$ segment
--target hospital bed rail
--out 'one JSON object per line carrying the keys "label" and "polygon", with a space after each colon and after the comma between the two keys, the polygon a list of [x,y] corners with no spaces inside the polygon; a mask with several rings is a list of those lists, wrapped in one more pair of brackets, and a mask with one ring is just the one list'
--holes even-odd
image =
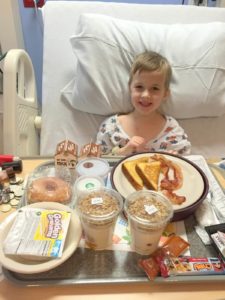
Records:
{"label": "hospital bed rail", "polygon": [[20,156],[29,156],[38,155],[40,151],[40,140],[39,136],[41,125],[41,120],[39,107],[37,99],[35,76],[33,66],[30,58],[26,51],[21,49],[10,49],[5,58],[4,63],[3,102],[3,150],[4,154],[12,154]]}

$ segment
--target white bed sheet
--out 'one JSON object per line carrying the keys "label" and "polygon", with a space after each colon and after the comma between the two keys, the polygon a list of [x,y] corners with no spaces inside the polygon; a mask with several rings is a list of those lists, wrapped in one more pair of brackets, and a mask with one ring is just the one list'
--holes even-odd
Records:
{"label": "white bed sheet", "polygon": [[[43,57],[42,110],[41,155],[51,155],[55,153],[56,144],[61,141],[67,138],[75,142],[80,146],[94,139],[98,128],[105,116],[87,114],[83,112],[75,110],[67,105],[63,100],[60,92],[65,86],[75,76],[75,58],[69,41],[69,37],[74,34],[76,23],[81,13],[97,13],[105,14],[119,18],[155,23],[194,23],[220,21],[225,21],[225,9],[219,8],[210,8],[191,6],[167,5],[158,5],[136,4],[120,3],[98,2],[49,1],[45,3],[44,12],[44,53]],[[179,120],[187,132],[191,141],[193,146],[192,150],[194,154],[201,154],[207,157],[219,155],[223,157],[225,150],[225,142],[223,130],[225,126],[225,115],[219,118],[208,118]]]}

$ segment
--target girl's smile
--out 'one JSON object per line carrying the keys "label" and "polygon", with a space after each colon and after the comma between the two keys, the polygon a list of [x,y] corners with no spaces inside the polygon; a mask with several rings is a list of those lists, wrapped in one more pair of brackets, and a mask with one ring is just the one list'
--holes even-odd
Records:
{"label": "girl's smile", "polygon": [[130,85],[131,96],[131,100],[135,110],[142,114],[148,114],[153,112],[157,110],[162,102],[168,94],[168,90],[165,86],[165,76],[164,72],[156,70],[158,71],[146,71],[136,72]]}

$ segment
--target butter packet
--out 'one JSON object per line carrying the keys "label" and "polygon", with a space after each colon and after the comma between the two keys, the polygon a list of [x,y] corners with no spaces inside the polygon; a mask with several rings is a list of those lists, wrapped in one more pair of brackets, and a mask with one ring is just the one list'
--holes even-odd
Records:
{"label": "butter packet", "polygon": [[60,258],[62,255],[71,216],[71,212],[56,210],[49,210],[37,208],[21,208],[18,212],[14,221],[3,243],[3,250],[6,255],[19,255],[34,258]]}

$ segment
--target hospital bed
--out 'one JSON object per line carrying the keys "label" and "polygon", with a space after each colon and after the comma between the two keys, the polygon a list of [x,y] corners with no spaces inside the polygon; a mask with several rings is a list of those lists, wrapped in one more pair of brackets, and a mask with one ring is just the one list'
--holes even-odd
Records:
{"label": "hospital bed", "polygon": [[149,47],[166,55],[171,62],[174,74],[171,86],[171,95],[162,109],[177,118],[186,131],[191,141],[193,154],[201,154],[206,157],[225,156],[225,139],[224,135],[225,119],[225,36],[223,32],[225,24],[219,23],[225,21],[225,9],[193,6],[121,3],[74,1],[48,1],[43,8],[44,33],[43,40],[44,45],[42,87],[42,105],[39,109],[36,93],[35,79],[31,61],[25,50],[10,50],[4,64],[4,152],[23,156],[38,155],[54,155],[57,143],[68,138],[80,146],[95,139],[96,133],[100,124],[109,114],[129,111],[130,106],[126,88],[129,67],[135,54]]}

